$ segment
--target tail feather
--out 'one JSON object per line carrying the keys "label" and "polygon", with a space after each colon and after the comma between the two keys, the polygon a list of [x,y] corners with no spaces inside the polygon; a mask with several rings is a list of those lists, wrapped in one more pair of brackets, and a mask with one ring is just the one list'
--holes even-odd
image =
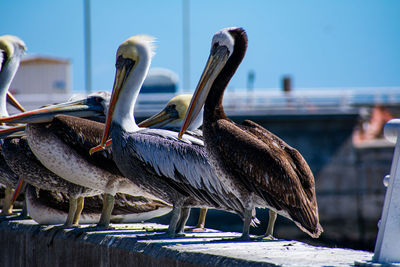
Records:
{"label": "tail feather", "polygon": [[291,218],[300,229],[308,234],[312,237],[314,238],[318,238],[321,234],[323,231],[323,229],[319,222],[318,209],[317,207],[309,206],[310,207],[305,207],[296,209],[292,209],[288,212]]}

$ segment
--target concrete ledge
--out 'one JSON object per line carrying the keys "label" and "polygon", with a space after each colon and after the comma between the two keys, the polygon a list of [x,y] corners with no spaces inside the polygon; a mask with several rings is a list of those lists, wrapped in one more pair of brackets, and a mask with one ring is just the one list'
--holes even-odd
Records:
{"label": "concrete ledge", "polygon": [[4,221],[0,223],[0,266],[145,266],[287,266],[351,266],[356,261],[370,261],[373,253],[347,249],[316,247],[299,242],[282,240],[274,241],[259,241],[241,242],[228,239],[238,237],[238,233],[212,231],[204,233],[189,233],[184,237],[176,239],[168,239],[159,235],[167,226],[152,223],[136,224],[114,224],[115,229],[107,231],[94,231],[89,227],[75,229],[47,230],[45,226],[38,225],[33,220]]}

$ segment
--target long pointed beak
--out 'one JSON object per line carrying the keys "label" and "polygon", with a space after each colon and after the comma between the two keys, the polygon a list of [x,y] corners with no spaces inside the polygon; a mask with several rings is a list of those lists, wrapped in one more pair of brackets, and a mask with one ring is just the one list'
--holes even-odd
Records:
{"label": "long pointed beak", "polygon": [[177,119],[179,115],[177,111],[175,109],[171,109],[167,107],[158,113],[145,120],[138,124],[139,127],[151,127],[156,128],[161,127]]}
{"label": "long pointed beak", "polygon": [[121,90],[123,89],[124,83],[126,79],[129,74],[129,66],[125,65],[121,66],[123,67],[117,68],[114,81],[113,89],[110,102],[104,130],[103,135],[101,141],[99,145],[97,145],[101,148],[97,150],[93,150],[93,148],[88,151],[91,156],[94,152],[105,149],[105,144],[110,134],[110,130],[112,119],[117,101],[118,101]]}
{"label": "long pointed beak", "polygon": [[215,79],[225,65],[228,59],[228,51],[225,46],[220,46],[215,52],[211,53],[209,57],[206,65],[197,86],[192,98],[191,102],[185,116],[184,122],[178,136],[179,140],[193,121],[194,121],[201,110],[205,102],[212,85]]}
{"label": "long pointed beak", "polygon": [[7,92],[7,99],[11,105],[18,109],[22,112],[26,112],[26,111],[15,97],[9,92]]}
{"label": "long pointed beak", "polygon": [[[165,109],[138,124],[139,127],[151,127],[155,128],[164,126],[165,125],[178,118],[178,113],[175,109],[171,109],[167,107]],[[108,139],[105,143],[105,145],[101,145],[101,144],[92,148],[91,147],[90,154],[92,154],[103,150],[112,145],[112,139]]]}
{"label": "long pointed beak", "polygon": [[21,126],[10,127],[6,128],[0,130],[0,139],[2,139],[8,137],[12,137],[22,136],[24,132],[25,128],[25,125],[21,125]]}
{"label": "long pointed beak", "polygon": [[23,178],[19,178],[17,186],[12,197],[11,204],[13,204],[19,195],[22,190],[23,192],[25,188],[27,183],[26,182],[25,183]]}
{"label": "long pointed beak", "polygon": [[62,114],[80,117],[84,117],[99,116],[104,114],[104,108],[100,103],[88,98],[83,100],[72,101],[54,105],[52,105],[42,108],[22,113],[7,117],[0,118],[0,123],[43,123],[50,122],[57,115]]}
{"label": "long pointed beak", "polygon": [[94,153],[104,150],[110,146],[112,145],[112,139],[108,139],[105,144],[104,146],[98,145],[92,148],[91,148],[89,153],[92,155]]}

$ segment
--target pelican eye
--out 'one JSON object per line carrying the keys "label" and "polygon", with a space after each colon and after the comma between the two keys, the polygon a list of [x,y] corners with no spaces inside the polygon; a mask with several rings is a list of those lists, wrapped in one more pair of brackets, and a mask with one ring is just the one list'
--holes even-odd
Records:
{"label": "pelican eye", "polygon": [[117,69],[123,68],[125,65],[127,68],[127,70],[129,70],[135,65],[136,61],[132,59],[123,57],[124,56],[120,55],[117,60],[115,65]]}
{"label": "pelican eye", "polygon": [[2,65],[6,64],[4,63],[7,62],[8,59],[7,54],[5,50],[0,49],[1,54],[2,52],[3,58],[3,62],[0,62],[1,66]]}
{"label": "pelican eye", "polygon": [[176,105],[175,104],[172,104],[168,105],[165,109],[165,110],[167,113],[171,113],[175,111],[176,109]]}
{"label": "pelican eye", "polygon": [[171,118],[177,118],[179,117],[179,113],[177,109],[176,108],[176,104],[171,104],[167,106],[165,110],[166,112],[167,113],[168,113]]}
{"label": "pelican eye", "polygon": [[220,44],[218,41],[214,43],[211,48],[211,52],[212,54],[216,53],[216,52],[218,48],[219,46],[220,48]]}

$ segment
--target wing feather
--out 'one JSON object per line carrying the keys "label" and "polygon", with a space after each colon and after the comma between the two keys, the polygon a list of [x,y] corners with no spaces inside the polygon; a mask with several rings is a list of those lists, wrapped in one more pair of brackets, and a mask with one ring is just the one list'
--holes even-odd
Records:
{"label": "wing feather", "polygon": [[314,178],[307,164],[298,151],[292,148],[279,138],[260,126],[247,120],[243,125],[237,125],[229,120],[221,119],[215,123],[215,130],[221,138],[217,138],[212,145],[217,149],[217,154],[220,159],[225,165],[225,171],[234,177],[237,177],[247,188],[261,197],[272,207],[278,210],[288,213],[289,217],[295,221],[301,223],[300,227],[314,236],[319,235],[322,230],[318,222],[318,213],[315,196],[314,183]]}
{"label": "wing feather", "polygon": [[286,152],[285,156],[288,160],[291,167],[296,174],[301,184],[309,199],[315,199],[315,186],[314,177],[312,172],[309,166],[306,161],[303,157],[297,150],[290,146],[280,138],[267,130],[261,126],[249,120],[245,120],[242,125],[247,128],[248,131],[254,134],[258,138],[268,145],[269,144],[268,140],[277,144]]}
{"label": "wing feather", "polygon": [[53,120],[48,129],[55,134],[65,143],[79,153],[79,155],[89,162],[113,174],[122,176],[122,175],[112,158],[112,151],[107,149],[98,153],[94,153],[91,157],[89,154],[89,150],[100,143],[104,127],[104,124],[86,119],[65,115],[57,115]]}
{"label": "wing feather", "polygon": [[179,141],[177,137],[178,133],[165,130],[155,129],[143,129],[131,137],[134,141],[130,143],[132,146],[132,151],[136,151],[137,156],[143,161],[152,166],[158,175],[166,176],[178,182],[182,182],[180,176],[175,175],[177,171],[183,177],[185,177],[187,183],[197,188],[201,188],[204,186],[211,192],[221,192],[221,184],[213,172],[208,162],[205,151],[202,145],[202,141],[189,136],[184,136],[183,142]]}
{"label": "wing feather", "polygon": [[224,187],[213,171],[208,161],[206,153],[202,141],[190,136],[184,136],[184,142],[177,140],[177,133],[158,129],[142,129],[134,134],[129,136],[127,144],[132,153],[149,167],[148,171],[154,171],[156,175],[164,178],[167,183],[171,184],[198,199],[202,199],[205,203],[209,203],[215,207],[227,208],[231,210],[241,211],[243,206],[241,202],[236,199],[232,201],[228,198],[233,194],[225,187]]}

